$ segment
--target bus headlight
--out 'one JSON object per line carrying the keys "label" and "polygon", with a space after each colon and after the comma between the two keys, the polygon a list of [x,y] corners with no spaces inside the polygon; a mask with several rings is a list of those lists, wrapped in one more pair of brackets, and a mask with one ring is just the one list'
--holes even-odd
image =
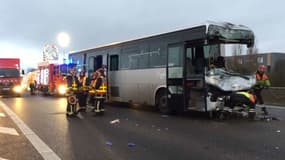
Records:
{"label": "bus headlight", "polygon": [[14,86],[13,91],[17,93],[21,93],[22,91],[22,87],[18,85],[19,86]]}
{"label": "bus headlight", "polygon": [[62,95],[66,93],[67,87],[63,85],[60,85],[58,88],[58,89],[59,94],[63,94]]}

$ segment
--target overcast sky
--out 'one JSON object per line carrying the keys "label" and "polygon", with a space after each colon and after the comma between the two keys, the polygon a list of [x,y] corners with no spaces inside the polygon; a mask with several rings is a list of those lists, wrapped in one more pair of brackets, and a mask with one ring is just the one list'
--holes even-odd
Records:
{"label": "overcast sky", "polygon": [[[69,47],[65,48],[64,52],[94,47],[98,45],[107,44],[113,42],[121,41],[158,33],[166,32],[199,24],[208,20],[213,21],[227,21],[248,26],[254,31],[257,39],[257,46],[260,52],[285,52],[284,38],[285,36],[285,22],[284,18],[285,12],[285,2],[278,0],[271,1],[267,0],[241,0],[237,1],[225,0],[100,0],[27,0],[0,0],[0,57],[20,57],[24,66],[35,66],[41,59],[44,44],[57,43],[57,34],[63,31],[68,33],[72,39]],[[60,48],[60,52],[64,51]]]}

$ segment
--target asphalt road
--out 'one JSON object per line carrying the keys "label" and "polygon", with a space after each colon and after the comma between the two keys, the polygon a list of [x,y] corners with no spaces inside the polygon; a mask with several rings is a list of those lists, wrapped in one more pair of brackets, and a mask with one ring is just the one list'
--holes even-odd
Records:
{"label": "asphalt road", "polygon": [[[0,100],[10,108],[62,159],[99,160],[159,160],[186,160],[190,159],[209,160],[248,160],[259,160],[278,159],[283,160],[285,156],[285,109],[270,109],[271,114],[279,118],[281,121],[249,121],[245,119],[234,119],[223,121],[211,120],[200,114],[188,114],[172,116],[167,116],[159,114],[156,110],[135,107],[131,108],[119,106],[115,104],[106,106],[106,114],[103,116],[94,116],[91,112],[83,113],[79,117],[71,118],[67,118],[65,114],[66,103],[64,98],[59,98],[35,96],[28,96],[20,98],[0,98]],[[120,123],[110,124],[111,120],[119,119]],[[30,152],[34,152],[34,149],[27,147]]]}

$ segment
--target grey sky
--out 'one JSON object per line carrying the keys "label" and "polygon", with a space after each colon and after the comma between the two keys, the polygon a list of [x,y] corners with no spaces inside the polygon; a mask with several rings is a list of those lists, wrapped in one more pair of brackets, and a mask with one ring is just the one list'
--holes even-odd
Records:
{"label": "grey sky", "polygon": [[102,1],[92,0],[24,0],[0,0],[0,57],[21,57],[24,65],[33,66],[40,60],[44,44],[49,43],[56,43],[56,37],[59,32],[64,31],[70,34],[71,38],[71,45],[64,51],[76,50],[93,47],[108,43],[130,39],[147,35],[170,31],[199,24],[208,20],[217,21],[228,21],[234,23],[243,24],[249,27],[255,32],[257,40],[257,46],[260,52],[285,52],[285,45],[283,44],[285,35],[284,29],[285,23],[283,19],[285,12],[284,7],[285,3],[280,0],[271,1],[265,0],[241,0],[237,1],[221,0],[201,0],[197,1],[185,0],[177,0],[173,1],[161,0],[106,0]]}

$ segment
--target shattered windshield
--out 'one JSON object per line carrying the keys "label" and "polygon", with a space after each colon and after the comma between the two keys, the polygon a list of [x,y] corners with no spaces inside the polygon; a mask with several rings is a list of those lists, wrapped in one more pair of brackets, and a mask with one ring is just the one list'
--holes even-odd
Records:
{"label": "shattered windshield", "polygon": [[213,39],[217,38],[221,39],[225,41],[231,42],[235,42],[239,43],[240,42],[249,44],[247,45],[252,45],[254,40],[254,35],[252,31],[243,26],[235,26],[231,24],[226,24],[223,26],[213,25],[209,25],[208,31],[208,35],[209,39]]}
{"label": "shattered windshield", "polygon": [[257,65],[256,61],[257,57],[257,55],[252,48],[247,48],[247,44],[221,44],[219,45],[211,45],[205,46],[204,50],[205,52],[205,57],[208,64],[207,63],[208,70],[215,68],[215,74],[221,73],[221,70],[218,70],[218,68],[222,68],[225,71],[232,73],[236,73],[249,75],[254,73],[256,69]]}

